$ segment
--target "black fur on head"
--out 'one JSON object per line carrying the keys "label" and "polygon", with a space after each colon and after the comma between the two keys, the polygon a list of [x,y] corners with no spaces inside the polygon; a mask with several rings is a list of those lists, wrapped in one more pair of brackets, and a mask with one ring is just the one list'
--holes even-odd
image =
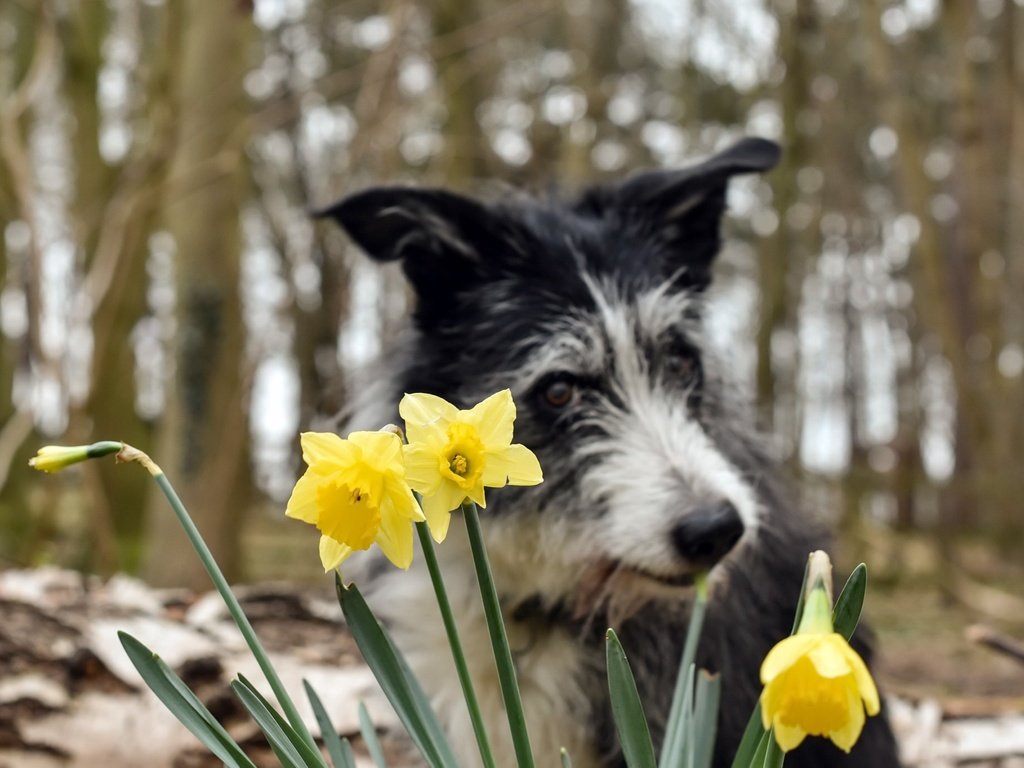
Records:
{"label": "black fur on head", "polygon": [[444,190],[400,187],[378,187],[354,194],[316,213],[336,220],[368,255],[379,261],[402,260],[404,269],[419,298],[417,321],[424,327],[464,322],[467,306],[488,300],[478,290],[483,284],[498,283],[509,278],[525,278],[564,289],[569,300],[585,300],[587,292],[577,283],[580,272],[622,274],[621,260],[627,254],[638,282],[671,278],[694,290],[702,290],[710,282],[710,267],[720,243],[719,227],[728,180],[734,175],[768,170],[778,162],[779,148],[765,139],[748,138],[696,165],[680,170],[657,170],[640,173],[619,184],[593,188],[572,205],[541,203],[487,205]]}

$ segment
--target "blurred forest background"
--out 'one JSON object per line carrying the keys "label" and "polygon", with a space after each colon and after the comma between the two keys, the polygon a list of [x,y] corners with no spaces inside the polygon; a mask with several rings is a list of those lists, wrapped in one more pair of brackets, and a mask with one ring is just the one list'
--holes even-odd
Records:
{"label": "blurred forest background", "polygon": [[[867,559],[878,584],[936,586],[940,605],[1022,622],[1024,452],[1024,3],[1007,0],[416,0],[5,0],[0,15],[0,567],[52,563],[105,574],[127,569],[160,584],[206,584],[144,472],[99,461],[52,479],[29,473],[25,463],[40,444],[122,439],[153,453],[185,497],[223,565],[240,579],[317,574],[309,531],[282,521],[283,503],[300,468],[296,432],[345,406],[352,371],[372,360],[401,323],[408,302],[398,273],[369,265],[332,226],[312,222],[307,210],[372,183],[405,181],[479,191],[498,181],[542,191],[615,178],[646,166],[677,166],[747,133],[775,138],[785,149],[782,166],[764,178],[736,182],[713,309],[714,327],[809,507],[840,526],[845,557]],[[893,596],[892,613],[906,617],[908,603]]]}

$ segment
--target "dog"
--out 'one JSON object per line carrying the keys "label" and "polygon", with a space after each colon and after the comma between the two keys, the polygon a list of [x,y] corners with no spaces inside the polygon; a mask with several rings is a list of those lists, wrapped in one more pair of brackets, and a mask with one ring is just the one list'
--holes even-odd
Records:
{"label": "dog", "polygon": [[[720,229],[730,177],[769,170],[779,161],[779,147],[765,139],[749,138],[684,169],[646,171],[614,184],[591,187],[572,200],[514,197],[487,203],[439,189],[377,187],[356,193],[318,213],[337,222],[372,260],[400,263],[417,300],[407,335],[393,351],[352,428],[376,428],[396,418],[395,405],[405,391],[435,393],[465,409],[497,390],[510,387],[518,407],[514,438],[537,453],[546,477],[541,486],[491,491],[481,517],[513,649],[534,753],[540,765],[557,764],[559,748],[566,747],[576,767],[624,765],[611,716],[604,660],[604,630],[614,626],[630,660],[656,746],[662,740],[690,610],[694,573],[709,570],[709,602],[697,657],[699,666],[723,676],[714,766],[728,766],[761,689],[757,670],[767,651],[790,631],[807,555],[825,544],[825,534],[790,505],[744,405],[708,341],[702,309],[721,241]],[[392,571],[379,573],[369,588],[371,602],[427,691],[463,765],[480,764],[475,742],[427,575]],[[458,515],[438,553],[499,767],[515,764],[468,546]],[[884,715],[870,718],[855,749],[847,756],[822,738],[810,738],[786,759],[792,767],[898,766],[895,743]],[[865,657],[870,655],[860,632],[853,643]]]}

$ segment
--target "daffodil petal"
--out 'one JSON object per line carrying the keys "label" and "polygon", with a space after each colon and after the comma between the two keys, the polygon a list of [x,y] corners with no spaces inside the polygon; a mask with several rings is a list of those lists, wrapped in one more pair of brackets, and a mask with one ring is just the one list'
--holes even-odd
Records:
{"label": "daffodil petal", "polygon": [[847,647],[847,659],[853,671],[854,678],[868,715],[877,715],[880,710],[880,703],[879,694],[875,683],[863,660],[852,647]]}
{"label": "daffodil petal", "polygon": [[399,412],[406,425],[406,435],[409,443],[427,443],[431,445],[443,444],[446,438],[446,430],[448,423],[455,420],[459,413],[456,407],[442,398],[427,393],[413,393],[404,395],[399,405]]}
{"label": "daffodil petal", "polygon": [[395,514],[409,520],[419,522],[425,519],[424,515],[409,487],[404,481],[393,476],[385,477],[384,491],[384,504],[382,508],[387,515],[390,510]]}
{"label": "daffodil petal", "polygon": [[537,457],[527,448],[520,444],[513,444],[500,451],[488,454],[486,467],[483,477],[483,484],[489,487],[503,487],[506,483],[518,486],[532,486],[543,482],[543,474]]}
{"label": "daffodil petal", "polygon": [[315,525],[318,519],[317,500],[317,488],[322,479],[311,471],[307,470],[299,479],[294,487],[286,507],[285,515]]}
{"label": "daffodil petal", "polygon": [[325,571],[328,572],[336,568],[353,553],[352,548],[338,542],[327,536],[321,536],[319,543],[319,552],[321,561]]}
{"label": "daffodil petal", "polygon": [[383,516],[377,538],[377,543],[384,555],[396,566],[403,569],[408,569],[413,559],[413,533],[411,521],[395,514],[390,514]]}
{"label": "daffodil petal", "polygon": [[813,634],[798,634],[786,638],[773,647],[761,665],[760,676],[762,683],[766,684],[791,667],[815,645],[819,642],[821,636]]}
{"label": "daffodil petal", "polygon": [[461,415],[461,419],[475,428],[482,443],[490,449],[501,448],[510,445],[513,435],[513,424],[516,414],[516,408],[510,390],[506,389],[492,395]]}
{"label": "daffodil petal", "polygon": [[764,687],[761,699],[762,723],[765,729],[770,728],[774,714],[781,708],[783,697],[787,688],[787,676],[783,675]]}
{"label": "daffodil petal", "polygon": [[364,457],[380,472],[391,472],[401,476],[404,472],[404,465],[402,459],[402,443],[398,435],[392,432],[380,431],[373,432],[355,432],[349,435],[348,440],[362,449]]}
{"label": "daffodil petal", "polygon": [[826,637],[808,652],[808,656],[816,671],[823,678],[839,678],[850,674],[851,670],[846,651],[848,647],[845,639],[836,632]]}
{"label": "daffodil petal", "polygon": [[475,503],[479,508],[485,508],[486,506],[485,488],[483,483],[478,483],[466,490],[466,497]]}
{"label": "daffodil petal", "polygon": [[465,493],[453,483],[444,482],[433,496],[423,496],[423,510],[432,536],[439,544],[446,537],[449,524],[451,511],[459,507],[465,497]]}
{"label": "daffodil petal", "polygon": [[845,752],[849,753],[861,734],[865,721],[864,709],[860,697],[855,687],[851,686],[848,692],[848,702],[849,715],[845,724],[840,728],[829,733],[829,737],[836,746]]}
{"label": "daffodil petal", "polygon": [[406,445],[403,451],[405,466],[405,480],[413,489],[425,496],[435,494],[442,481],[439,464],[440,460],[438,453],[434,452],[421,443]]}
{"label": "daffodil petal", "polygon": [[304,461],[311,466],[323,463],[340,464],[347,464],[353,461],[356,453],[355,449],[338,435],[331,433],[323,433],[307,432],[301,434],[300,439]]}
{"label": "daffodil petal", "polygon": [[427,525],[433,539],[438,543],[442,543],[445,539],[449,529],[452,513],[451,511],[442,512],[439,508],[434,508],[427,516]]}
{"label": "daffodil petal", "polygon": [[790,726],[783,724],[778,716],[776,717],[773,726],[773,730],[774,736],[780,748],[785,752],[791,751],[800,745],[806,737],[807,733],[798,727]]}

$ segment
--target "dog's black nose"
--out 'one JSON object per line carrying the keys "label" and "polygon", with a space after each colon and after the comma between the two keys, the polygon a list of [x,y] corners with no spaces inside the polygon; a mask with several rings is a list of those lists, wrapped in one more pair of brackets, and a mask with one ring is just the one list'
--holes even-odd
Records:
{"label": "dog's black nose", "polygon": [[698,508],[688,513],[682,521],[676,525],[672,533],[675,547],[681,556],[694,565],[709,567],[713,566],[731,550],[741,537],[744,531],[744,525],[735,507],[727,501]]}

